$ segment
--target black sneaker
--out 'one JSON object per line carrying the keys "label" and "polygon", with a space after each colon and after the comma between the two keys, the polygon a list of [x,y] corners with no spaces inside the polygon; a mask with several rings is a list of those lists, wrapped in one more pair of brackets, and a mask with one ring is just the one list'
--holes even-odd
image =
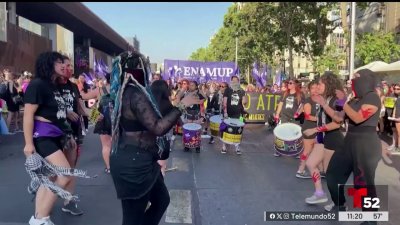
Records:
{"label": "black sneaker", "polygon": [[196,153],[200,153],[200,147],[198,148],[196,148]]}
{"label": "black sneaker", "polygon": [[79,216],[83,214],[83,211],[79,209],[77,203],[73,202],[69,202],[68,204],[63,206],[62,209],[63,212],[66,212],[71,214],[75,216]]}

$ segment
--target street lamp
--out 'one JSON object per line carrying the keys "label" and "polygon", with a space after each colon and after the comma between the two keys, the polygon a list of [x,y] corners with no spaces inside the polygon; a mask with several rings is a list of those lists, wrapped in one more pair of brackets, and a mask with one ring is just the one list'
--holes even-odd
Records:
{"label": "street lamp", "polygon": [[283,71],[286,77],[285,66],[286,63],[284,63],[288,60],[287,59],[283,58],[279,60],[282,62],[283,62]]}
{"label": "street lamp", "polygon": [[235,56],[235,63],[237,67],[238,61],[238,33],[237,31],[235,37],[236,41],[236,45]]}

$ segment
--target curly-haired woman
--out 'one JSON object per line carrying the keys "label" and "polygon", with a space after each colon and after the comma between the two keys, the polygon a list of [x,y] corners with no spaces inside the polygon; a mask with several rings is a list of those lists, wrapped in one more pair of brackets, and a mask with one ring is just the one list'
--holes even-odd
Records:
{"label": "curly-haired woman", "polygon": [[[41,54],[36,61],[36,68],[35,79],[32,80],[27,88],[24,99],[25,103],[25,107],[23,123],[25,142],[24,152],[27,157],[36,152],[47,161],[51,164],[62,167],[71,168],[63,152],[64,147],[62,143],[64,136],[73,134],[67,120],[67,112],[64,100],[55,83],[65,72],[65,66],[63,60],[63,56],[57,52],[47,52]],[[36,194],[35,209],[35,214],[30,218],[29,225],[53,225],[50,219],[50,214],[54,204],[57,199],[57,195],[50,190],[41,185]],[[55,183],[62,188],[66,187],[71,181],[70,176],[57,176]],[[74,140],[70,138],[72,149],[76,146]]]}
{"label": "curly-haired woman", "polygon": [[[318,84],[318,88],[319,96],[313,96],[313,100],[321,106],[317,116],[317,126],[304,131],[305,135],[309,136],[317,133],[317,140],[318,142],[309,156],[306,162],[307,167],[312,177],[315,189],[314,194],[310,197],[305,199],[306,203],[311,204],[323,203],[329,201],[322,187],[321,178],[321,172],[326,172],[331,158],[334,152],[343,148],[344,136],[340,130],[340,124],[341,120],[331,116],[325,111],[329,110],[336,109],[337,100],[336,93],[337,90],[342,90],[342,85],[338,76],[330,72],[325,72],[321,77]],[[317,166],[323,162],[324,171],[320,171]],[[339,111],[343,111],[340,108]]]}

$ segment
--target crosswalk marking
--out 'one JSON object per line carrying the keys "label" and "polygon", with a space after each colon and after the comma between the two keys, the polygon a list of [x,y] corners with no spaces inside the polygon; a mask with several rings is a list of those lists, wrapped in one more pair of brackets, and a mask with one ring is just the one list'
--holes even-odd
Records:
{"label": "crosswalk marking", "polygon": [[192,198],[191,191],[189,190],[171,190],[169,191],[170,195],[170,204],[167,209],[165,222],[168,223],[177,223],[192,224],[192,210],[191,206]]}
{"label": "crosswalk marking", "polygon": [[177,167],[178,169],[176,170],[180,171],[189,172],[188,159],[184,158],[174,157],[172,159],[172,168]]}

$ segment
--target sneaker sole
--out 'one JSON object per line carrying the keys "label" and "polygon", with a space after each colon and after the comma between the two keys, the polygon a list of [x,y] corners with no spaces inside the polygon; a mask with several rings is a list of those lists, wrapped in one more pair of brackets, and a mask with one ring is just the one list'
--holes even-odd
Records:
{"label": "sneaker sole", "polygon": [[75,213],[72,211],[68,209],[62,208],[62,211],[68,213],[73,214],[71,215],[78,216],[83,215],[83,213]]}
{"label": "sneaker sole", "polygon": [[311,179],[311,177],[307,177],[299,175],[296,174],[296,177],[302,179]]}
{"label": "sneaker sole", "polygon": [[321,199],[317,201],[311,202],[307,202],[306,200],[306,203],[311,205],[324,203],[328,202],[328,198],[324,198],[326,199]]}

